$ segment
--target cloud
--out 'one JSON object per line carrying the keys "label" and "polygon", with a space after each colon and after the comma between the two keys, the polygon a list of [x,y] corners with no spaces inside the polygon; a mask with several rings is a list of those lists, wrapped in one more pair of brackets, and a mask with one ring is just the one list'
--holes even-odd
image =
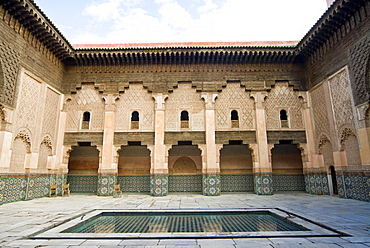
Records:
{"label": "cloud", "polygon": [[[248,0],[202,0],[197,9],[199,15],[195,17],[176,0],[156,0],[152,1],[146,0],[106,0],[96,4],[88,5],[83,14],[91,18],[91,23],[97,22],[104,23],[107,27],[104,34],[98,34],[98,30],[93,25],[84,32],[72,40],[77,43],[85,43],[92,40],[103,43],[160,42],[192,41],[196,42],[203,41],[242,41],[265,40],[294,40],[301,39],[308,30],[325,10],[326,5],[324,0],[287,0],[283,1],[269,0],[252,1]],[[155,13],[150,12],[151,8],[145,10],[143,6],[147,6],[149,2],[159,11]],[[313,2],[323,1],[323,7],[319,12],[314,8],[318,6]],[[303,19],[310,20],[305,22],[299,22]],[[312,13],[317,13],[314,17]]]}

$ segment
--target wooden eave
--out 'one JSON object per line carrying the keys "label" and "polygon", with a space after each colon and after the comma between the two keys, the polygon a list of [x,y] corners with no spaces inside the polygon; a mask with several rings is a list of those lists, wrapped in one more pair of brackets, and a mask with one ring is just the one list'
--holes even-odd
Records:
{"label": "wooden eave", "polygon": [[41,42],[53,53],[61,60],[71,56],[73,52],[73,48],[60,32],[48,18],[39,8],[34,2],[33,0],[0,0],[0,5],[3,7],[7,14],[9,14],[20,23],[23,27],[27,29]]}
{"label": "wooden eave", "polygon": [[[311,55],[324,44],[328,41],[327,40],[334,36],[338,36],[337,31],[340,37],[335,37],[339,39],[346,34],[342,34],[342,27],[348,23],[349,23],[351,18],[357,13],[363,13],[367,16],[365,17],[360,14],[360,18],[356,18],[356,25],[363,21],[362,18],[368,18],[370,8],[369,7],[369,0],[336,0],[332,5],[321,17],[313,27],[309,31],[297,45],[297,51],[301,56],[307,57]],[[346,27],[344,32],[348,32],[348,28]],[[351,30],[354,27],[350,27]]]}
{"label": "wooden eave", "polygon": [[0,0],[0,4],[6,12],[19,22],[22,26],[30,31],[41,43],[61,60],[69,64],[118,64],[122,65],[132,63],[136,64],[149,63],[184,63],[188,64],[193,63],[299,63],[311,56],[322,47],[329,42],[341,39],[350,29],[364,21],[368,17],[370,10],[369,0],[336,0],[297,45],[293,46],[216,46],[174,46],[152,47],[139,47],[119,48],[73,48],[60,32],[48,18],[32,0]]}

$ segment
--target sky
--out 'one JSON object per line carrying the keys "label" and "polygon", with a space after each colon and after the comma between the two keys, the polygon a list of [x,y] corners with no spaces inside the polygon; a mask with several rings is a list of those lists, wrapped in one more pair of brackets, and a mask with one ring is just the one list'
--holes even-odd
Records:
{"label": "sky", "polygon": [[301,40],[327,9],[326,0],[33,0],[61,32],[71,44],[101,44],[124,43],[152,43],[175,42],[226,42],[249,41],[284,41]]}

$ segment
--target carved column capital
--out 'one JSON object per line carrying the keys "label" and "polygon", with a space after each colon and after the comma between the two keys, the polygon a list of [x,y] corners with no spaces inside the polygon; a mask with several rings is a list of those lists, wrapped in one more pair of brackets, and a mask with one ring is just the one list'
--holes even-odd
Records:
{"label": "carved column capital", "polygon": [[120,99],[119,98],[118,96],[111,94],[110,94],[103,96],[103,97],[105,104],[105,111],[107,111],[114,112],[116,107],[116,100]]}
{"label": "carved column capital", "polygon": [[264,103],[266,96],[267,98],[268,93],[266,92],[254,92],[250,94],[252,95],[251,96],[255,101],[255,107],[261,109],[265,108],[264,107],[263,103]]}
{"label": "carved column capital", "polygon": [[165,95],[161,93],[156,93],[152,94],[153,99],[154,97],[155,103],[155,110],[164,110],[165,104],[164,106],[165,101],[168,97],[168,95]]}
{"label": "carved column capital", "polygon": [[205,106],[207,110],[210,109],[211,109],[211,110],[215,108],[214,103],[215,105],[215,101],[218,96],[218,94],[213,92],[204,92],[203,94],[202,92],[201,98],[204,99],[204,100],[206,104]]}

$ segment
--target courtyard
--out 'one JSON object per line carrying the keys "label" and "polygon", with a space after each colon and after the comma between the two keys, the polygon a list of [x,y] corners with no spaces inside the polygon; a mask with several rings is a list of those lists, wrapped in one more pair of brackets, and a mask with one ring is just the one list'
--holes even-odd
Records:
{"label": "courtyard", "polygon": [[[40,198],[29,201],[21,201],[0,205],[0,247],[7,247],[137,247],[159,247],[163,248],[178,247],[204,248],[209,247],[215,248],[250,247],[370,247],[370,203],[368,202],[322,195],[318,196],[300,192],[278,193],[268,196],[261,196],[250,193],[230,194],[224,193],[220,196],[211,197],[188,193],[171,194],[163,197],[154,197],[139,193],[125,194],[121,198],[103,197],[92,195],[73,194],[68,197],[50,197]],[[200,209],[241,209],[243,208],[249,209],[258,208],[277,208],[287,211],[334,230],[342,235],[338,237],[305,237],[287,238],[283,237],[275,238],[268,237],[252,238],[226,238],[222,236],[214,238],[158,239],[154,238],[148,239],[71,239],[36,239],[31,237],[45,230],[96,209],[139,210]]]}

